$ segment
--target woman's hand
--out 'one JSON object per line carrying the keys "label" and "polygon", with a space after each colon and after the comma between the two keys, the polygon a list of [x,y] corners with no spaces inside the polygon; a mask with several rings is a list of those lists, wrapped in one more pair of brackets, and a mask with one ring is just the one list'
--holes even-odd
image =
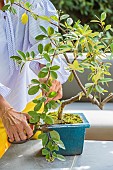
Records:
{"label": "woman's hand", "polygon": [[14,141],[18,142],[22,140],[24,140],[31,137],[33,134],[33,132],[29,125],[28,126],[27,119],[30,119],[30,116],[28,114],[24,113],[17,112],[17,111],[12,108],[11,107],[4,98],[1,102],[1,97],[0,99],[0,103],[2,107],[0,111],[0,115],[5,128],[8,136],[10,140],[11,141],[13,142]]}
{"label": "woman's hand", "polygon": [[[46,94],[45,95],[43,91],[42,94],[47,96],[48,94],[49,93],[53,91],[58,93],[57,94],[54,98],[47,98],[47,101],[46,99],[45,104],[52,100],[55,100],[56,101],[62,98],[63,94],[62,87],[61,83],[57,80],[53,80],[52,82],[52,86],[50,87],[50,91]],[[40,82],[42,82],[46,83],[47,78],[43,78],[45,79],[39,79]]]}
{"label": "woman's hand", "polygon": [[[57,92],[57,95],[53,98],[47,98],[47,101],[46,99],[45,104],[52,100],[55,100],[56,101],[62,98],[63,94],[62,85],[60,82],[61,81],[59,81],[55,79],[55,80],[52,81],[52,87],[51,85],[49,93],[52,92],[52,91]],[[42,83],[46,83],[46,82],[48,78],[41,78],[38,80]],[[40,68],[42,68],[46,65],[41,64],[39,64]],[[42,90],[42,94],[47,96],[49,94],[47,93],[46,95]]]}
{"label": "woman's hand", "polygon": [[55,100],[56,101],[62,98],[63,94],[62,90],[62,86],[60,82],[57,80],[53,80],[52,83],[52,87],[51,85],[49,93],[53,91],[58,93],[57,94],[54,98],[47,98],[46,102],[44,103],[47,103],[52,100]]}

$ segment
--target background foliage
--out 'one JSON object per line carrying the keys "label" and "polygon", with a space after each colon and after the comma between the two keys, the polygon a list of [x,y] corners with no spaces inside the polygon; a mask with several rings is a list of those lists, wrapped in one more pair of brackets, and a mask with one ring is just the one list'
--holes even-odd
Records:
{"label": "background foliage", "polygon": [[[81,20],[82,24],[85,23],[89,23],[93,18],[94,20],[94,15],[100,16],[102,12],[106,12],[107,14],[107,20],[106,24],[111,24],[113,27],[113,1],[111,0],[51,0],[54,5],[55,5],[57,9],[60,9],[66,13],[70,14],[71,16],[74,20],[75,21],[79,19]],[[94,26],[96,25],[90,24],[93,30],[94,29],[98,29],[98,25]]]}

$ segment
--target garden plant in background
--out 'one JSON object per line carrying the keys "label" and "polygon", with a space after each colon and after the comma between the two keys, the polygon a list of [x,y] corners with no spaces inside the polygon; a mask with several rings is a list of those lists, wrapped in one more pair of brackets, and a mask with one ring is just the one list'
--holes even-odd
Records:
{"label": "garden plant in background", "polygon": [[[95,14],[99,17],[103,11],[106,12],[108,17],[106,23],[109,24],[110,22],[113,28],[112,22],[113,23],[112,6],[112,0],[76,0],[78,1],[74,0],[51,0],[53,4],[57,7],[58,11],[59,10],[65,11],[63,12],[66,13],[70,14],[74,21],[80,19],[82,23],[83,24],[88,23],[93,19]],[[94,30],[100,29],[99,25],[93,24],[92,23],[91,28]]]}
{"label": "garden plant in background", "polygon": [[[73,19],[67,14],[63,14],[60,12],[58,12],[58,16],[53,16],[49,17],[45,16],[40,16],[34,13],[32,9],[32,5],[28,2],[23,3],[23,1],[19,0],[9,0],[7,4],[3,7],[3,11],[8,10],[14,14],[16,14],[15,6],[19,6],[19,7],[24,9],[25,11],[22,16],[21,21],[23,24],[27,24],[28,20],[28,16],[31,15],[38,22],[40,19],[50,23],[50,27],[44,29],[43,25],[40,25],[40,30],[43,32],[35,38],[38,43],[37,47],[39,52],[39,58],[36,58],[36,55],[34,51],[30,52],[17,51],[17,56],[10,56],[14,60],[23,68],[27,61],[45,59],[47,64],[41,69],[37,76],[37,79],[33,79],[28,91],[29,95],[33,95],[37,93],[40,88],[43,92],[43,96],[40,98],[32,101],[36,104],[34,110],[29,112],[29,115],[32,116],[30,123],[34,123],[37,128],[43,132],[38,136],[42,141],[43,146],[42,153],[48,161],[52,161],[56,158],[62,160],[66,159],[62,155],[58,154],[59,147],[65,150],[65,147],[63,143],[60,139],[58,132],[54,130],[52,131],[47,127],[51,127],[54,123],[65,124],[81,123],[82,121],[78,115],[75,117],[71,114],[62,114],[63,110],[66,105],[79,100],[84,97],[88,99],[93,104],[97,105],[101,109],[103,109],[104,105],[113,98],[113,93],[109,93],[104,87],[104,85],[108,86],[111,81],[111,74],[109,70],[112,64],[104,59],[109,59],[109,60],[113,58],[113,42],[106,37],[106,32],[112,31],[111,25],[105,25],[106,17],[106,13],[104,12],[102,13],[100,18],[96,17],[97,19],[90,21],[101,27],[101,31],[96,32],[91,29],[89,25],[85,24],[83,26],[79,20],[73,23]],[[51,82],[57,80],[57,72],[61,66],[57,65],[53,65],[54,59],[59,57],[62,57],[67,64],[66,71],[67,69],[70,73],[69,79],[70,83],[74,78],[82,90],[77,94],[69,99],[61,101],[57,101],[51,100],[56,96],[56,92],[51,91]],[[87,78],[87,83],[82,85],[82,81],[78,76],[77,72],[83,73],[85,69],[89,69],[90,73]],[[43,104],[44,108],[42,114],[37,113]],[[73,60],[71,63],[68,53],[73,53]],[[108,93],[108,95],[103,101],[100,97],[106,93]],[[48,113],[50,109],[54,109],[58,108],[56,112]],[[48,44],[43,45],[43,40],[48,39]],[[58,30],[59,31],[55,31],[52,26],[57,26]],[[85,58],[83,58],[84,52],[85,54]],[[50,99],[46,102],[47,98]],[[81,57],[81,60],[78,58]],[[109,55],[106,54],[109,53]],[[40,80],[43,79],[43,81]]]}

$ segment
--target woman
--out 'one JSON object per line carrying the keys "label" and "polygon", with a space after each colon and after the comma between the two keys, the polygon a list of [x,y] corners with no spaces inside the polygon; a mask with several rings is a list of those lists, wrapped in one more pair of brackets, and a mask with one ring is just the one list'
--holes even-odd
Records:
{"label": "woman", "polygon": [[[40,27],[38,26],[42,25],[47,28],[50,24],[48,22],[40,20],[34,20],[30,15],[28,24],[24,25],[20,22],[20,19],[25,10],[15,5],[14,6],[17,11],[17,15],[10,14],[8,11],[4,12],[1,10],[4,5],[5,1],[4,0],[0,0],[0,158],[2,156],[9,146],[9,144],[7,141],[7,134],[11,141],[16,141],[25,140],[28,136],[28,138],[32,136],[33,132],[29,125],[28,126],[27,120],[30,117],[26,114],[31,108],[32,110],[33,103],[27,103],[40,94],[40,92],[34,96],[29,96],[27,92],[28,90],[27,88],[30,83],[31,79],[37,78],[36,74],[38,73],[40,69],[47,62],[44,60],[33,61],[26,64],[24,68],[21,73],[19,68],[9,57],[13,55],[17,55],[15,50],[20,50],[25,52],[28,51],[34,51],[37,55],[37,59],[38,57],[37,44],[35,40],[36,35],[41,33]],[[34,12],[39,15],[43,15],[50,16],[55,15],[56,11],[52,3],[48,0],[29,0],[33,7]],[[61,66],[58,72],[58,80],[54,81],[52,85],[52,90],[57,92],[56,100],[62,97],[62,88],[61,84],[66,81],[69,73],[64,70],[65,64],[61,59],[55,59],[53,64],[57,64]],[[47,40],[42,43],[47,44]],[[26,113],[21,113],[25,111]],[[11,120],[15,120],[12,122]]]}

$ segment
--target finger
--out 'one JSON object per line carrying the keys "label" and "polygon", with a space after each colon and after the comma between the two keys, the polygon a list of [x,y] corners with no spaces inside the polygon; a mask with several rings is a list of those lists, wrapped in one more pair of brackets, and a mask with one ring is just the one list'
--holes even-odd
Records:
{"label": "finger", "polygon": [[61,86],[57,93],[57,96],[56,96],[52,99],[56,101],[60,99],[61,99],[63,95],[62,86]]}
{"label": "finger", "polygon": [[24,127],[24,129],[26,132],[27,137],[29,138],[33,135],[33,131],[27,123],[26,123]]}
{"label": "finger", "polygon": [[27,138],[27,137],[24,132],[25,131],[19,131],[18,133],[21,140],[26,140]]}
{"label": "finger", "polygon": [[54,91],[57,92],[58,92],[61,87],[62,89],[62,86],[60,82],[56,80],[54,80],[54,85],[50,88],[50,92]]}
{"label": "finger", "polygon": [[9,131],[11,130],[7,130],[7,134],[9,138],[9,139],[12,143],[14,140],[14,138],[12,132]]}
{"label": "finger", "polygon": [[27,138],[26,133],[25,135],[23,126],[20,125],[16,128],[18,128],[18,133],[21,140],[26,140]]}
{"label": "finger", "polygon": [[57,94],[56,96],[57,97],[51,98],[47,98],[47,100],[45,101],[45,105],[46,104],[52,100],[54,100],[54,98],[57,100],[60,99],[60,95],[59,97],[58,94],[57,89],[58,91],[58,87],[56,87],[55,91],[53,88],[50,92],[54,91],[57,92]]}
{"label": "finger", "polygon": [[48,94],[47,95],[51,92],[53,91],[58,92],[58,90],[59,91],[59,95],[58,93],[57,94],[55,98],[47,98],[47,100],[45,102],[46,105],[49,101],[56,99],[55,100],[61,99],[59,98],[62,98],[62,96],[59,90],[61,88],[62,88],[62,87],[61,83],[57,80],[54,80],[52,83],[52,87],[51,85],[50,90]]}
{"label": "finger", "polygon": [[18,142],[21,140],[18,133],[16,128],[12,126],[14,139],[17,143]]}

